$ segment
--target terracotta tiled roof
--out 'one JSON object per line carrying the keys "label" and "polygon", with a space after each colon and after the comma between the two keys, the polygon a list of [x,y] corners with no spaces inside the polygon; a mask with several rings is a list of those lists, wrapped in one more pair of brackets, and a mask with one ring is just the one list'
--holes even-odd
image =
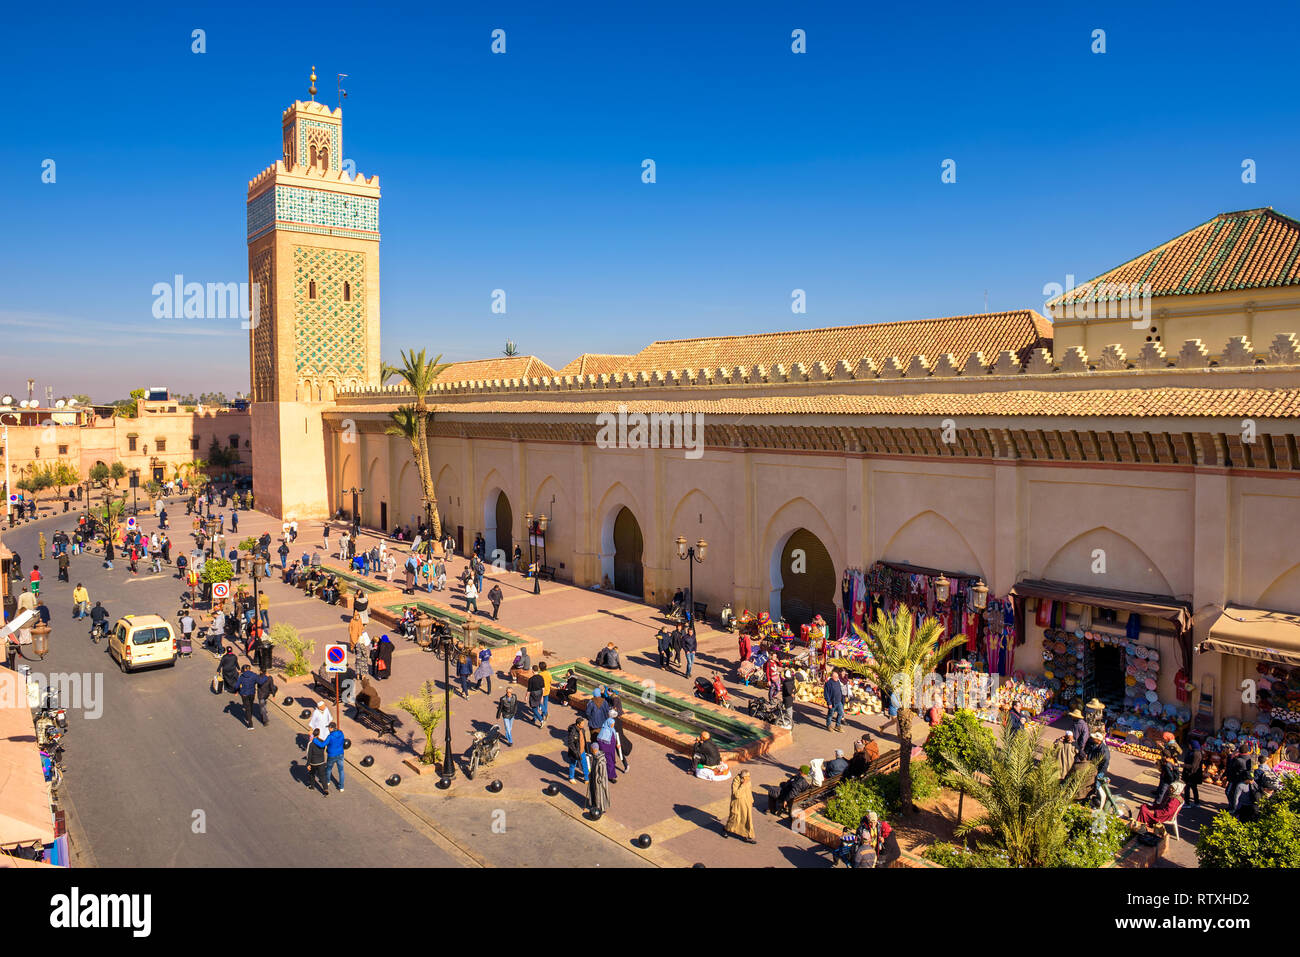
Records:
{"label": "terracotta tiled roof", "polygon": [[559,375],[593,375],[610,374],[627,370],[631,361],[635,357],[631,355],[584,353],[575,358],[558,370]]}
{"label": "terracotta tiled roof", "polygon": [[1270,207],[1219,214],[1209,221],[1049,301],[1048,307],[1142,294],[1143,284],[1150,284],[1150,296],[1187,295],[1300,284],[1300,221],[1276,212]]}
{"label": "terracotta tiled roof", "polygon": [[522,399],[518,401],[478,400],[439,403],[435,411],[445,414],[503,413],[589,416],[626,407],[629,412],[697,412],[720,416],[771,415],[883,415],[1037,417],[1231,417],[1282,418],[1300,416],[1300,389],[1225,389],[1165,388],[1157,389],[1103,389],[1069,392],[1018,391],[959,394],[866,395],[838,394],[706,398],[700,395],[653,399],[589,398],[574,401]]}
{"label": "terracotta tiled roof", "polygon": [[515,356],[482,359],[451,363],[436,379],[440,382],[450,382],[552,376],[557,373],[543,361],[531,356]]}
{"label": "terracotta tiled roof", "polygon": [[1024,360],[1031,349],[1041,346],[1050,349],[1053,333],[1050,321],[1032,310],[1005,312],[746,335],[656,341],[631,358],[623,372],[766,365],[803,363],[810,366],[820,360],[832,364],[842,359],[856,365],[864,356],[878,363],[895,355],[905,367],[912,355],[921,354],[930,360],[949,352],[961,363],[974,351],[982,351],[991,362],[1003,350],[1012,350]]}

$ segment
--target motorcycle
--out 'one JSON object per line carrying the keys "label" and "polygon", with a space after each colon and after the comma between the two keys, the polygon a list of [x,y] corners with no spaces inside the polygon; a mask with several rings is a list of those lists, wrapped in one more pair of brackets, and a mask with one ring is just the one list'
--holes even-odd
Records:
{"label": "motorcycle", "polygon": [[94,621],[91,626],[90,635],[94,644],[98,644],[100,640],[107,636],[107,624],[103,621]]}
{"label": "motorcycle", "polygon": [[720,697],[712,680],[702,676],[695,679],[694,694],[697,697],[713,703],[725,708],[733,707],[731,697],[728,691],[723,686]]}
{"label": "motorcycle", "polygon": [[468,763],[466,771],[466,778],[472,780],[480,766],[491,764],[500,754],[500,726],[493,724],[487,732],[479,731],[471,731],[472,741],[468,755]]}
{"label": "motorcycle", "polygon": [[750,716],[787,729],[792,728],[792,717],[788,710],[779,703],[765,698],[757,698],[750,701],[747,709]]}

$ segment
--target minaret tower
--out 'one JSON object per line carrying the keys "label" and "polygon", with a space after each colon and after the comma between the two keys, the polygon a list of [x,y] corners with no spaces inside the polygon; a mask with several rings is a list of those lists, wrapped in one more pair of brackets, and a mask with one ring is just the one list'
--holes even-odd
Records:
{"label": "minaret tower", "polygon": [[321,414],[341,389],[379,385],[380,371],[378,176],[351,175],[343,169],[341,111],[316,102],[316,73],[313,65],[308,101],[295,101],[282,115],[282,158],[247,184],[247,233],[250,282],[258,294],[256,316],[250,322],[250,372],[253,407],[254,494],[259,506],[287,518],[321,517],[329,513]]}

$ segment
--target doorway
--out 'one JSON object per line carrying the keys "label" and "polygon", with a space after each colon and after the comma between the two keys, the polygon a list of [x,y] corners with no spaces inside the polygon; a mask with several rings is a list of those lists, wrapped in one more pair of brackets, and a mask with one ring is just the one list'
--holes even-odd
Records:
{"label": "doorway", "polygon": [[644,543],[639,524],[629,508],[623,507],[616,516],[614,524],[614,590],[640,598],[644,596],[642,559]]}
{"label": "doorway", "polygon": [[819,614],[832,626],[835,621],[836,576],[834,566],[828,551],[818,537],[806,529],[801,528],[792,533],[781,550],[777,569],[780,585],[779,613],[794,628],[810,623],[815,615]]}
{"label": "doorway", "polygon": [[496,552],[499,551],[504,562],[508,564],[512,559],[513,543],[512,538],[513,516],[509,500],[504,492],[499,492],[495,504],[495,542],[489,541],[488,561],[495,564]]}
{"label": "doorway", "polygon": [[386,533],[388,529],[388,510],[387,503],[380,501],[380,529]]}

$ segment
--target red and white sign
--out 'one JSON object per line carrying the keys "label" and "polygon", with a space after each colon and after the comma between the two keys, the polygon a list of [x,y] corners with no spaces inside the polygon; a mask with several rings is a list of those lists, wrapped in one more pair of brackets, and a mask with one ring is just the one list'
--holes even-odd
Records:
{"label": "red and white sign", "polygon": [[229,584],[225,582],[213,583],[212,589],[214,598],[223,600],[229,597]]}

